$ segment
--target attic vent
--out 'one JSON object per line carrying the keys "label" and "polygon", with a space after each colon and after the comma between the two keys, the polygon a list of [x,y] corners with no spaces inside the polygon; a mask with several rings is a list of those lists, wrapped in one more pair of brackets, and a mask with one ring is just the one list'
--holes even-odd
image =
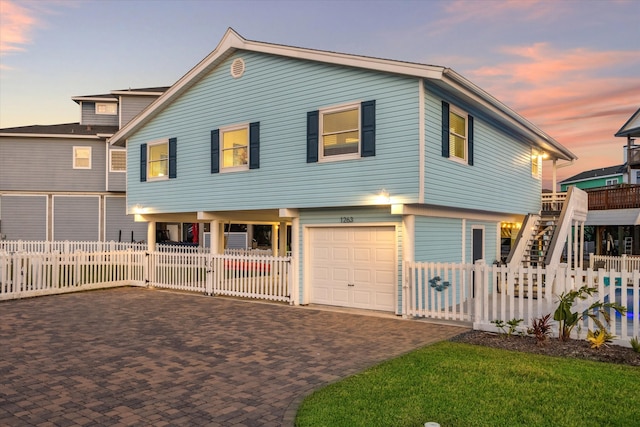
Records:
{"label": "attic vent", "polygon": [[231,65],[230,70],[231,76],[236,79],[241,77],[244,73],[245,69],[245,64],[243,59],[239,58],[236,58]]}

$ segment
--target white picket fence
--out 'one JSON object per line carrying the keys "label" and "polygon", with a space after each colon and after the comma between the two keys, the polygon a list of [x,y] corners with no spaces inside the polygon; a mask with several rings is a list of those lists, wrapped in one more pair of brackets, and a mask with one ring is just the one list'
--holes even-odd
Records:
{"label": "white picket fence", "polygon": [[15,299],[36,296],[48,295],[102,288],[122,286],[134,283],[144,283],[144,271],[145,257],[144,252],[129,250],[125,251],[83,253],[79,252],[69,253],[0,253],[0,300]]}
{"label": "white picket fence", "polygon": [[[618,315],[612,310],[609,330],[617,337],[613,341],[617,345],[630,346],[629,339],[640,336],[640,271],[636,270],[632,272],[600,269],[572,270],[563,265],[553,271],[537,268],[524,268],[510,269],[506,266],[488,265],[481,262],[474,264],[459,264],[407,262],[405,266],[405,282],[403,288],[404,314],[408,316],[447,320],[457,320],[472,322],[474,329],[498,332],[496,325],[491,321],[523,319],[520,330],[524,332],[534,319],[554,312],[558,303],[558,295],[571,289],[576,289],[584,285],[597,288],[598,292],[594,297],[578,303],[573,310],[582,312],[594,301],[615,301],[628,308],[625,316]],[[596,329],[592,319],[588,319],[575,330],[574,338],[584,338],[588,329]]]}
{"label": "white picket fence", "polygon": [[0,240],[0,252],[17,253],[34,253],[38,254],[45,253],[104,252],[110,252],[128,250],[143,251],[147,250],[147,243],[135,243],[108,241],[27,241],[17,240],[13,241],[7,240]]}
{"label": "white picket fence", "polygon": [[595,269],[603,268],[606,270],[614,270],[620,272],[624,270],[629,271],[640,270],[640,256],[633,256],[624,254],[620,256],[616,256],[596,255],[591,253],[589,256],[589,264],[590,268]]}
{"label": "white picket fence", "polygon": [[209,253],[158,252],[135,251],[130,249],[125,251],[58,253],[54,252],[36,253],[18,253],[0,252],[0,300],[12,299],[101,288],[131,285],[146,286],[204,293],[208,295],[220,295],[291,302],[291,258],[256,255],[213,255]]}

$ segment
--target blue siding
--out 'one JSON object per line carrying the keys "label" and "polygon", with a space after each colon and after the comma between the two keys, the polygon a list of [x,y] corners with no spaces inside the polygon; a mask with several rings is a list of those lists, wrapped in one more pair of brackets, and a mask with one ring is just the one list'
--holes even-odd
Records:
{"label": "blue siding", "polygon": [[[371,205],[375,195],[384,187],[396,202],[417,202],[418,196],[418,106],[417,79],[247,52],[238,52],[197,83],[129,139],[128,165],[139,165],[140,144],[171,137],[178,138],[178,178],[174,180],[140,183],[137,169],[128,174],[128,205],[140,204],[159,212],[184,212],[204,210],[230,210],[263,208]],[[306,128],[307,112],[326,107],[367,100],[376,100],[376,155],[347,161],[306,163]],[[210,130],[230,125],[260,121],[260,168],[241,172],[210,174]],[[246,73],[239,79],[233,79],[229,73],[229,63],[238,55],[246,61]]]}
{"label": "blue siding", "polygon": [[[300,272],[299,293],[300,302],[304,296],[303,291],[304,271],[305,242],[303,241],[304,229],[305,226],[313,225],[358,226],[358,225],[373,224],[383,226],[395,226],[397,234],[397,258],[398,262],[397,269],[398,277],[397,298],[398,304],[397,311],[401,312],[402,304],[401,300],[402,284],[402,252],[403,242],[401,217],[389,214],[390,210],[388,206],[385,207],[357,208],[338,209],[304,210],[300,212],[300,234],[299,236],[301,244],[298,260],[298,267]],[[349,224],[341,224],[341,217],[348,217],[353,218],[353,222]]]}
{"label": "blue siding", "polygon": [[420,261],[443,262],[462,262],[462,219],[457,219],[415,216],[415,260]]}
{"label": "blue siding", "polygon": [[462,109],[474,117],[473,165],[463,164],[442,156],[442,96],[428,89],[425,99],[425,136],[426,142],[425,203],[445,206],[522,214],[539,211],[541,206],[541,180],[533,178],[531,174],[531,146],[525,141],[518,141],[512,136],[505,133],[487,120],[481,112],[470,109],[460,102],[449,98],[444,99],[452,105]]}

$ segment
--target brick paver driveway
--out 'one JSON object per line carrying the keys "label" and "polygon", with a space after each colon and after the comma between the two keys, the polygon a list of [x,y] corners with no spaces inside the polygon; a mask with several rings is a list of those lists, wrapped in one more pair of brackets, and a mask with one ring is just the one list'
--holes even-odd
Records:
{"label": "brick paver driveway", "polygon": [[133,288],[116,289],[37,298],[0,303],[0,426],[141,425],[171,425],[270,426],[291,425],[301,398],[316,388],[413,349],[464,332],[463,328],[364,315]]}

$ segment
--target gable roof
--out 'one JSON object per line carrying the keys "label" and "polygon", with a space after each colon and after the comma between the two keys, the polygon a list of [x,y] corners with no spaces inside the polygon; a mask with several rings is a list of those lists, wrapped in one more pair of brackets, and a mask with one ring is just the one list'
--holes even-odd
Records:
{"label": "gable roof", "polygon": [[577,182],[591,179],[596,178],[600,178],[624,174],[626,171],[626,164],[613,166],[593,169],[588,171],[585,171],[564,180],[559,182],[562,184]]}
{"label": "gable roof", "polygon": [[520,115],[474,84],[451,69],[445,67],[362,56],[246,40],[229,27],[222,39],[214,50],[181,78],[145,110],[116,133],[109,141],[116,145],[125,145],[125,140],[133,134],[213,69],[237,50],[243,50],[346,66],[404,75],[426,79],[446,89],[455,91],[460,97],[473,104],[480,105],[487,114],[498,121],[518,131],[549,153],[551,157],[560,159],[573,160],[577,158],[574,154]]}
{"label": "gable roof", "polygon": [[45,137],[56,138],[89,138],[94,137],[99,139],[108,137],[114,134],[118,130],[117,126],[80,125],[79,123],[66,123],[68,124],[45,125],[36,125],[8,128],[0,129],[0,136],[26,137],[35,138],[41,138]]}
{"label": "gable roof", "polygon": [[640,107],[620,129],[614,136],[619,137],[627,136],[636,137],[640,137]]}

